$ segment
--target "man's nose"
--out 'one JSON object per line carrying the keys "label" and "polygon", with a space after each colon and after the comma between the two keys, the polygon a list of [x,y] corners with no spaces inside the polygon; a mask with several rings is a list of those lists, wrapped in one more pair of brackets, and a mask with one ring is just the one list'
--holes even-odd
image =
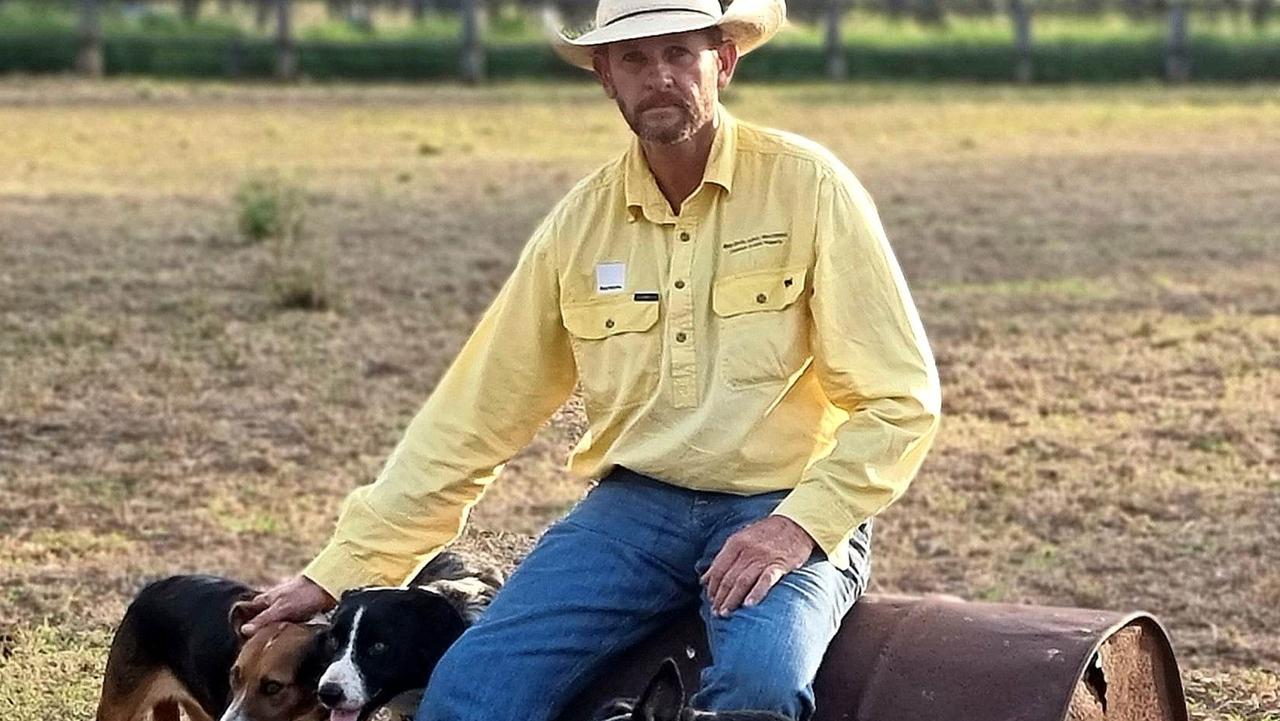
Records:
{"label": "man's nose", "polygon": [[660,60],[652,64],[652,69],[649,78],[649,84],[653,89],[665,91],[671,89],[674,85],[674,73],[672,67],[665,61]]}

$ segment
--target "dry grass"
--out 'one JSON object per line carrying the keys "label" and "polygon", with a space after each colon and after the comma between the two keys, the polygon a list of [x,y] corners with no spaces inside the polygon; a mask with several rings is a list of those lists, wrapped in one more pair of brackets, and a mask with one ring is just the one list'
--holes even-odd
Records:
{"label": "dry grass", "polygon": [[[266,583],[296,570],[324,540],[344,491],[371,477],[503,279],[531,227],[577,177],[621,148],[627,137],[614,109],[587,87],[430,88],[277,88],[9,80],[0,90],[0,417],[0,716],[13,721],[88,716],[111,628],[140,582],[167,573],[202,569]],[[1280,95],[1269,89],[1034,89],[856,87],[741,88],[730,101],[738,115],[811,135],[847,159],[876,197],[930,331],[944,380],[946,426],[920,480],[880,526],[875,590],[1156,611],[1169,626],[1185,668],[1197,718],[1275,720],[1280,655],[1280,233]],[[245,176],[273,170],[306,187],[308,231],[333,248],[328,271],[344,302],[328,312],[281,311],[259,282],[271,250],[237,240],[232,195]],[[513,464],[480,507],[470,544],[504,561],[517,557],[541,526],[572,504],[584,486],[556,467],[576,429],[570,408]]]}

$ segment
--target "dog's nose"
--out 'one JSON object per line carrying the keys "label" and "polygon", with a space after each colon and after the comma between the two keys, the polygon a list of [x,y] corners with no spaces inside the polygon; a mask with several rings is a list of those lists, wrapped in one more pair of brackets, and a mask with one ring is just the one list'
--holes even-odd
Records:
{"label": "dog's nose", "polygon": [[318,696],[321,702],[329,707],[333,707],[340,703],[344,700],[344,693],[342,688],[338,683],[328,682],[320,686],[318,690]]}

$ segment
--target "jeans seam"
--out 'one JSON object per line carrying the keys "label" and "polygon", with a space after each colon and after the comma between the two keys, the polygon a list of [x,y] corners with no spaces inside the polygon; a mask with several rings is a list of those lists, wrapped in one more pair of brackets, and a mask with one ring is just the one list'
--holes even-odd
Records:
{"label": "jeans seam", "polygon": [[[603,653],[595,657],[594,663],[601,664],[607,663],[610,658],[625,649],[623,642],[615,636],[612,641],[607,644]],[[545,705],[546,714],[545,718],[553,718],[551,714],[561,714],[566,706],[585,688],[585,684],[577,687],[572,695],[565,694],[559,709],[549,704]],[[670,613],[679,609],[679,604],[672,605],[682,594],[676,592],[667,594],[662,605],[667,608],[650,614],[649,619],[666,613]],[[567,675],[570,679],[576,678],[591,667],[593,661],[579,661],[570,671]],[[646,634],[636,643],[645,641],[650,635]]]}

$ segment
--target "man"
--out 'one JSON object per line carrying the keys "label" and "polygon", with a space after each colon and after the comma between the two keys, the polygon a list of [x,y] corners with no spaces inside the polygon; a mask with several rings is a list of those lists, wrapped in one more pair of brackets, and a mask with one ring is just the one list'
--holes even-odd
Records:
{"label": "man", "polygon": [[780,0],[738,0],[723,14],[716,0],[600,0],[595,31],[556,41],[562,57],[594,72],[636,135],[629,152],[581,181],[537,228],[510,278],[373,483],[348,497],[333,540],[300,576],[262,595],[260,619],[301,618],[327,607],[347,587],[399,582],[458,533],[496,467],[523,445],[578,384],[584,397],[590,429],[574,455],[575,469],[603,480],[577,507],[545,534],[478,623],[456,643],[434,672],[418,721],[551,721],[609,656],[649,634],[677,609],[700,603],[713,656],[693,703],[702,709],[768,709],[801,720],[813,712],[812,680],[827,645],[868,580],[871,518],[902,493],[925,456],[937,428],[940,400],[936,372],[922,328],[871,202],[852,174],[823,148],[801,138],[736,122],[717,102],[739,59],[775,33],[784,16]]}

